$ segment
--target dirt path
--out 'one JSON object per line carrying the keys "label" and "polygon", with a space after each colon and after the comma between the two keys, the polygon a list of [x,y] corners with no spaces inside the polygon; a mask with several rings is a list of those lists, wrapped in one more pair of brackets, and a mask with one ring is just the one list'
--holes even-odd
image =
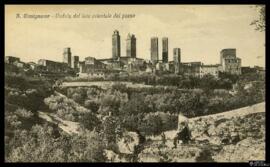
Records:
{"label": "dirt path", "polygon": [[[131,88],[165,88],[165,89],[170,88],[174,88],[180,90],[190,90],[188,89],[182,89],[175,87],[177,86],[173,86],[155,85],[148,85],[141,83],[136,83],[125,81],[121,81],[117,82],[113,81],[90,81],[88,82],[63,82],[61,86],[62,88],[67,87],[86,87],[95,86],[99,86],[104,89],[107,89],[111,87],[115,84],[118,83],[126,85],[126,87]],[[202,90],[200,89],[195,89],[198,90]]]}
{"label": "dirt path", "polygon": [[153,87],[152,85],[148,85],[137,83],[127,82],[121,81],[123,82],[106,81],[91,81],[89,82],[63,82],[61,86],[62,87],[76,87],[81,86],[85,87],[90,86],[102,86],[100,87],[105,88],[112,87],[113,84],[117,83],[124,84],[128,87],[136,87],[134,88],[143,87]]}
{"label": "dirt path", "polygon": [[64,120],[58,117],[56,114],[44,112],[38,111],[38,116],[41,118],[46,120],[47,121],[55,124],[64,131],[68,133],[69,134],[77,134],[79,133],[79,129],[80,125],[78,122],[75,122]]}
{"label": "dirt path", "polygon": [[217,119],[221,119],[226,118],[224,119],[229,119],[233,117],[243,116],[255,113],[264,112],[265,112],[265,102],[261,102],[263,103],[260,103],[245,107],[224,112],[216,114],[209,115],[205,116],[197,117],[189,119],[191,121],[195,121],[199,119],[208,118],[212,118],[216,120]]}

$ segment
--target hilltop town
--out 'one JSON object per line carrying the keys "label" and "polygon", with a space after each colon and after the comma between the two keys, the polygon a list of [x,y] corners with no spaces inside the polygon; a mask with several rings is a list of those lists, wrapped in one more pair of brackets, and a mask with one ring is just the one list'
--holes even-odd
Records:
{"label": "hilltop town", "polygon": [[121,57],[121,39],[119,31],[115,30],[112,36],[112,58],[100,59],[93,57],[87,57],[83,60],[80,61],[80,57],[72,53],[71,48],[64,48],[63,55],[63,62],[57,62],[52,60],[40,59],[37,63],[33,62],[26,63],[20,61],[20,58],[12,56],[6,56],[4,61],[8,64],[14,64],[19,67],[35,70],[39,75],[54,76],[75,76],[81,78],[104,78],[109,74],[118,74],[122,75],[135,74],[143,74],[166,75],[172,74],[202,78],[207,74],[219,79],[220,73],[226,73],[234,75],[240,75],[252,71],[265,71],[262,67],[255,66],[254,68],[241,66],[241,59],[237,56],[235,48],[229,48],[221,50],[218,56],[220,56],[220,62],[217,64],[211,65],[200,62],[181,62],[181,48],[173,48],[173,61],[169,61],[169,49],[168,51],[169,40],[166,36],[162,38],[162,52],[160,57],[159,48],[159,37],[152,37],[150,41],[151,52],[150,56],[150,60],[146,60],[138,58],[136,50],[136,38],[134,34],[128,34],[126,40],[126,55]]}

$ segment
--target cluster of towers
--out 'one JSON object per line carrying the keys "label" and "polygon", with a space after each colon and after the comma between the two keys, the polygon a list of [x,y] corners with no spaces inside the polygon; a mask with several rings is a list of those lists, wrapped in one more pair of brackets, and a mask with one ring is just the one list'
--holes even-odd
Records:
{"label": "cluster of towers", "polygon": [[[114,59],[118,59],[120,56],[121,58],[121,40],[120,35],[118,30],[116,30],[113,32],[112,39],[112,58]],[[126,57],[136,58],[136,38],[134,34],[128,34],[126,41]],[[158,37],[152,37],[151,40],[151,60],[154,64],[155,63],[159,62],[159,52]],[[168,56],[169,58],[168,49],[168,39],[167,37],[163,37],[162,40],[162,62],[164,63],[168,63]],[[180,65],[181,59],[181,53],[180,48],[174,48],[173,52],[174,54],[174,58],[173,59],[175,63],[179,63]]]}
{"label": "cluster of towers", "polygon": [[[152,37],[151,40],[151,60],[153,63],[157,63],[159,60],[159,56],[158,37]],[[163,37],[162,40],[162,62],[164,63],[168,63],[168,39],[167,37]],[[180,48],[174,48],[173,51],[173,59],[174,63],[179,64],[181,63],[181,52]]]}
{"label": "cluster of towers", "polygon": [[[115,59],[119,59],[117,58],[121,57],[121,39],[119,33],[120,32],[116,30],[113,32],[112,39],[112,58]],[[126,57],[129,57],[136,58],[136,38],[134,34],[128,34],[126,41]]]}
{"label": "cluster of towers", "polygon": [[79,56],[72,56],[71,50],[68,46],[68,48],[64,48],[63,57],[63,63],[69,64],[67,65],[72,68],[77,69],[79,68]]}
{"label": "cluster of towers", "polygon": [[[173,61],[169,61],[169,46],[168,37],[162,37],[162,60],[159,59],[159,41],[158,37],[152,37],[150,43],[151,41],[150,48],[150,57],[151,63],[147,64],[152,68],[161,69],[165,69],[170,71],[171,67],[177,75],[181,71],[192,71],[190,67],[197,67],[198,62],[184,63],[181,62],[181,48],[173,48]],[[120,35],[118,30],[114,30],[112,37],[112,58],[107,62],[105,62],[109,59],[99,60],[94,61],[96,62],[100,62],[99,64],[105,63],[106,64],[119,65],[119,61],[126,65],[130,64],[130,62],[137,64],[144,60],[136,58],[136,38],[134,34],[128,34],[126,41],[126,56],[121,58],[121,40]],[[232,73],[237,74],[241,74],[241,59],[236,56],[236,49],[223,49],[221,53],[221,61],[220,65],[216,65],[208,66],[200,64],[198,68],[201,68],[200,72],[201,71],[205,70],[206,72],[213,71],[213,73],[217,71],[223,71]],[[78,56],[72,56],[71,49],[65,47],[63,55],[63,62],[73,69],[79,69],[80,64]]]}

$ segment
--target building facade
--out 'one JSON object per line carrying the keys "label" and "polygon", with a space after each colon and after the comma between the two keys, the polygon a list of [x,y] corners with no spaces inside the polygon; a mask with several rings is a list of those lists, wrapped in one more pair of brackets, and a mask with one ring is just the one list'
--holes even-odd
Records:
{"label": "building facade", "polygon": [[121,55],[121,45],[119,32],[120,31],[116,30],[113,32],[112,39],[112,58],[114,59],[118,59]]}
{"label": "building facade", "polygon": [[106,69],[106,65],[103,63],[99,61],[93,57],[86,57],[84,62],[81,64],[83,64],[80,71],[82,73],[92,73],[96,71],[104,70]]}
{"label": "building facade", "polygon": [[103,63],[106,67],[106,69],[111,70],[122,70],[122,69],[124,65],[122,61],[121,60],[126,57],[120,57],[117,59],[98,59],[99,62]]}
{"label": "building facade", "polygon": [[258,71],[254,68],[248,67],[241,67],[241,73],[244,74],[252,73],[256,73]]}
{"label": "building facade", "polygon": [[189,62],[185,63],[181,63],[181,71],[185,76],[200,77],[200,72],[202,64],[201,62]]}
{"label": "building facade", "polygon": [[129,57],[136,58],[136,39],[134,34],[130,35],[132,34],[128,34],[126,41],[126,56]]}
{"label": "building facade", "polygon": [[215,77],[216,78],[218,78],[219,74],[219,65],[201,65],[200,68],[200,77],[202,77],[206,75],[211,75]]}
{"label": "building facade", "polygon": [[67,47],[69,48],[64,48],[63,57],[63,63],[69,64],[68,65],[70,68],[72,63],[71,62],[72,57],[71,48]]}
{"label": "building facade", "polygon": [[157,63],[159,59],[158,56],[158,38],[156,37],[152,37],[151,40],[151,59],[152,63]]}
{"label": "building facade", "polygon": [[39,70],[48,72],[59,73],[67,72],[69,69],[68,64],[64,63],[58,62],[53,61],[44,59],[40,59],[39,61],[38,59]]}
{"label": "building facade", "polygon": [[164,63],[163,63],[160,61],[158,61],[155,66],[156,71],[163,71],[164,69]]}
{"label": "building facade", "polygon": [[28,63],[30,68],[30,69],[35,70],[37,66],[38,65],[34,62],[30,62]]}
{"label": "building facade", "polygon": [[228,49],[223,49],[220,53],[220,63],[222,67],[221,71],[224,72],[226,72],[232,74],[240,75],[241,73],[241,59],[237,57],[236,56],[236,49],[232,48]]}
{"label": "building facade", "polygon": [[81,78],[105,78],[105,73],[102,71],[94,71],[96,72],[84,73],[78,73],[77,76]]}
{"label": "building facade", "polygon": [[163,63],[168,63],[168,39],[169,38],[165,37],[163,38],[162,39],[162,59]]}

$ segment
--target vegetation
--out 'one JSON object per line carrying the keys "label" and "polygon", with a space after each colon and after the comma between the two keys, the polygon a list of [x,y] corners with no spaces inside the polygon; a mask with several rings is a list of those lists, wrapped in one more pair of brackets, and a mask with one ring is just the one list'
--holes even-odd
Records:
{"label": "vegetation", "polygon": [[78,135],[68,135],[64,133],[58,131],[56,127],[54,127],[44,124],[46,125],[36,125],[32,127],[30,131],[20,129],[14,130],[14,135],[11,137],[6,136],[5,139],[6,148],[5,153],[5,158],[7,162],[102,162],[106,161],[106,157],[104,157],[103,152],[103,146],[102,141],[97,133],[88,131],[88,132]]}
{"label": "vegetation", "polygon": [[120,81],[125,82],[140,83],[148,85],[152,85],[157,86],[155,85],[168,86],[173,86],[182,89],[192,89],[199,88],[203,89],[205,88],[209,88],[209,83],[212,89],[231,89],[233,84],[235,83],[238,77],[235,75],[233,75],[221,73],[220,75],[221,75],[220,79],[215,78],[211,75],[207,75],[201,78],[184,76],[171,74],[165,75],[141,74],[124,75],[116,74],[106,75],[105,78],[65,78],[64,81],[72,82],[103,81]]}
{"label": "vegetation", "polygon": [[260,31],[265,31],[265,17],[266,19],[265,14],[266,14],[265,11],[265,5],[258,5],[257,4],[256,9],[258,9],[259,13],[259,18],[258,18],[251,22],[251,25],[255,25],[255,30]]}
{"label": "vegetation", "polygon": [[[17,68],[13,67],[8,67],[10,68],[5,75],[5,161],[10,162],[93,162],[102,162],[106,161],[106,157],[104,157],[103,150],[104,146],[102,142],[101,136],[94,131],[87,131],[84,133],[77,135],[69,135],[60,130],[58,126],[54,124],[49,124],[38,117],[37,110],[46,111],[58,110],[58,108],[67,109],[66,106],[68,104],[73,107],[73,110],[84,113],[82,121],[85,124],[86,128],[92,130],[96,126],[94,121],[96,117],[89,112],[83,112],[84,110],[76,105],[72,100],[58,98],[54,96],[47,97],[53,93],[52,86],[53,81],[49,79],[25,75],[19,71],[16,72]],[[43,101],[50,103],[49,108]],[[55,99],[54,103],[51,102]]]}
{"label": "vegetation", "polygon": [[[56,89],[68,97],[65,97],[53,92],[53,86],[54,80],[26,75],[21,73],[15,69],[11,68],[15,73],[6,73],[5,78],[5,159],[9,162],[100,162],[107,161],[103,151],[106,149],[117,151],[116,143],[118,138],[122,136],[125,130],[138,132],[142,135],[156,135],[168,130],[176,129],[177,125],[177,117],[179,113],[189,117],[192,117],[217,113],[261,102],[265,100],[265,83],[264,76],[257,74],[247,74],[239,77],[227,74],[221,74],[220,80],[207,75],[201,79],[170,75],[167,76],[128,76],[127,81],[135,82],[136,77],[138,82],[155,85],[164,85],[160,87],[129,88],[125,84],[117,83],[110,88],[105,90],[97,86]],[[79,122],[82,127],[82,133],[69,135],[62,131],[57,125],[46,123],[40,120],[37,115],[37,111],[41,111],[54,112],[61,118],[66,120]]]}
{"label": "vegetation", "polygon": [[[124,84],[120,83],[115,83],[111,88],[104,90],[97,86],[87,87],[67,88],[60,90],[70,98],[97,114],[105,116],[110,114],[114,117],[119,118],[122,126],[128,130],[135,131],[139,131],[143,134],[152,135],[160,134],[162,131],[174,129],[176,128],[177,120],[177,115],[180,113],[188,117],[193,117],[217,113],[242,107],[264,101],[265,97],[264,78],[258,74],[249,74],[240,77],[223,73],[220,80],[230,83],[230,89],[234,90],[234,95],[228,89],[213,89],[216,85],[215,79],[210,76],[205,76],[200,84],[203,89],[178,89],[175,87],[171,87],[129,88]],[[236,82],[235,86],[231,85]]]}
{"label": "vegetation", "polygon": [[59,117],[70,121],[78,121],[82,119],[86,113],[90,112],[92,112],[82,107],[72,100],[64,97],[60,96],[51,95],[51,96],[44,99],[44,103],[48,106],[51,111],[56,113]]}

